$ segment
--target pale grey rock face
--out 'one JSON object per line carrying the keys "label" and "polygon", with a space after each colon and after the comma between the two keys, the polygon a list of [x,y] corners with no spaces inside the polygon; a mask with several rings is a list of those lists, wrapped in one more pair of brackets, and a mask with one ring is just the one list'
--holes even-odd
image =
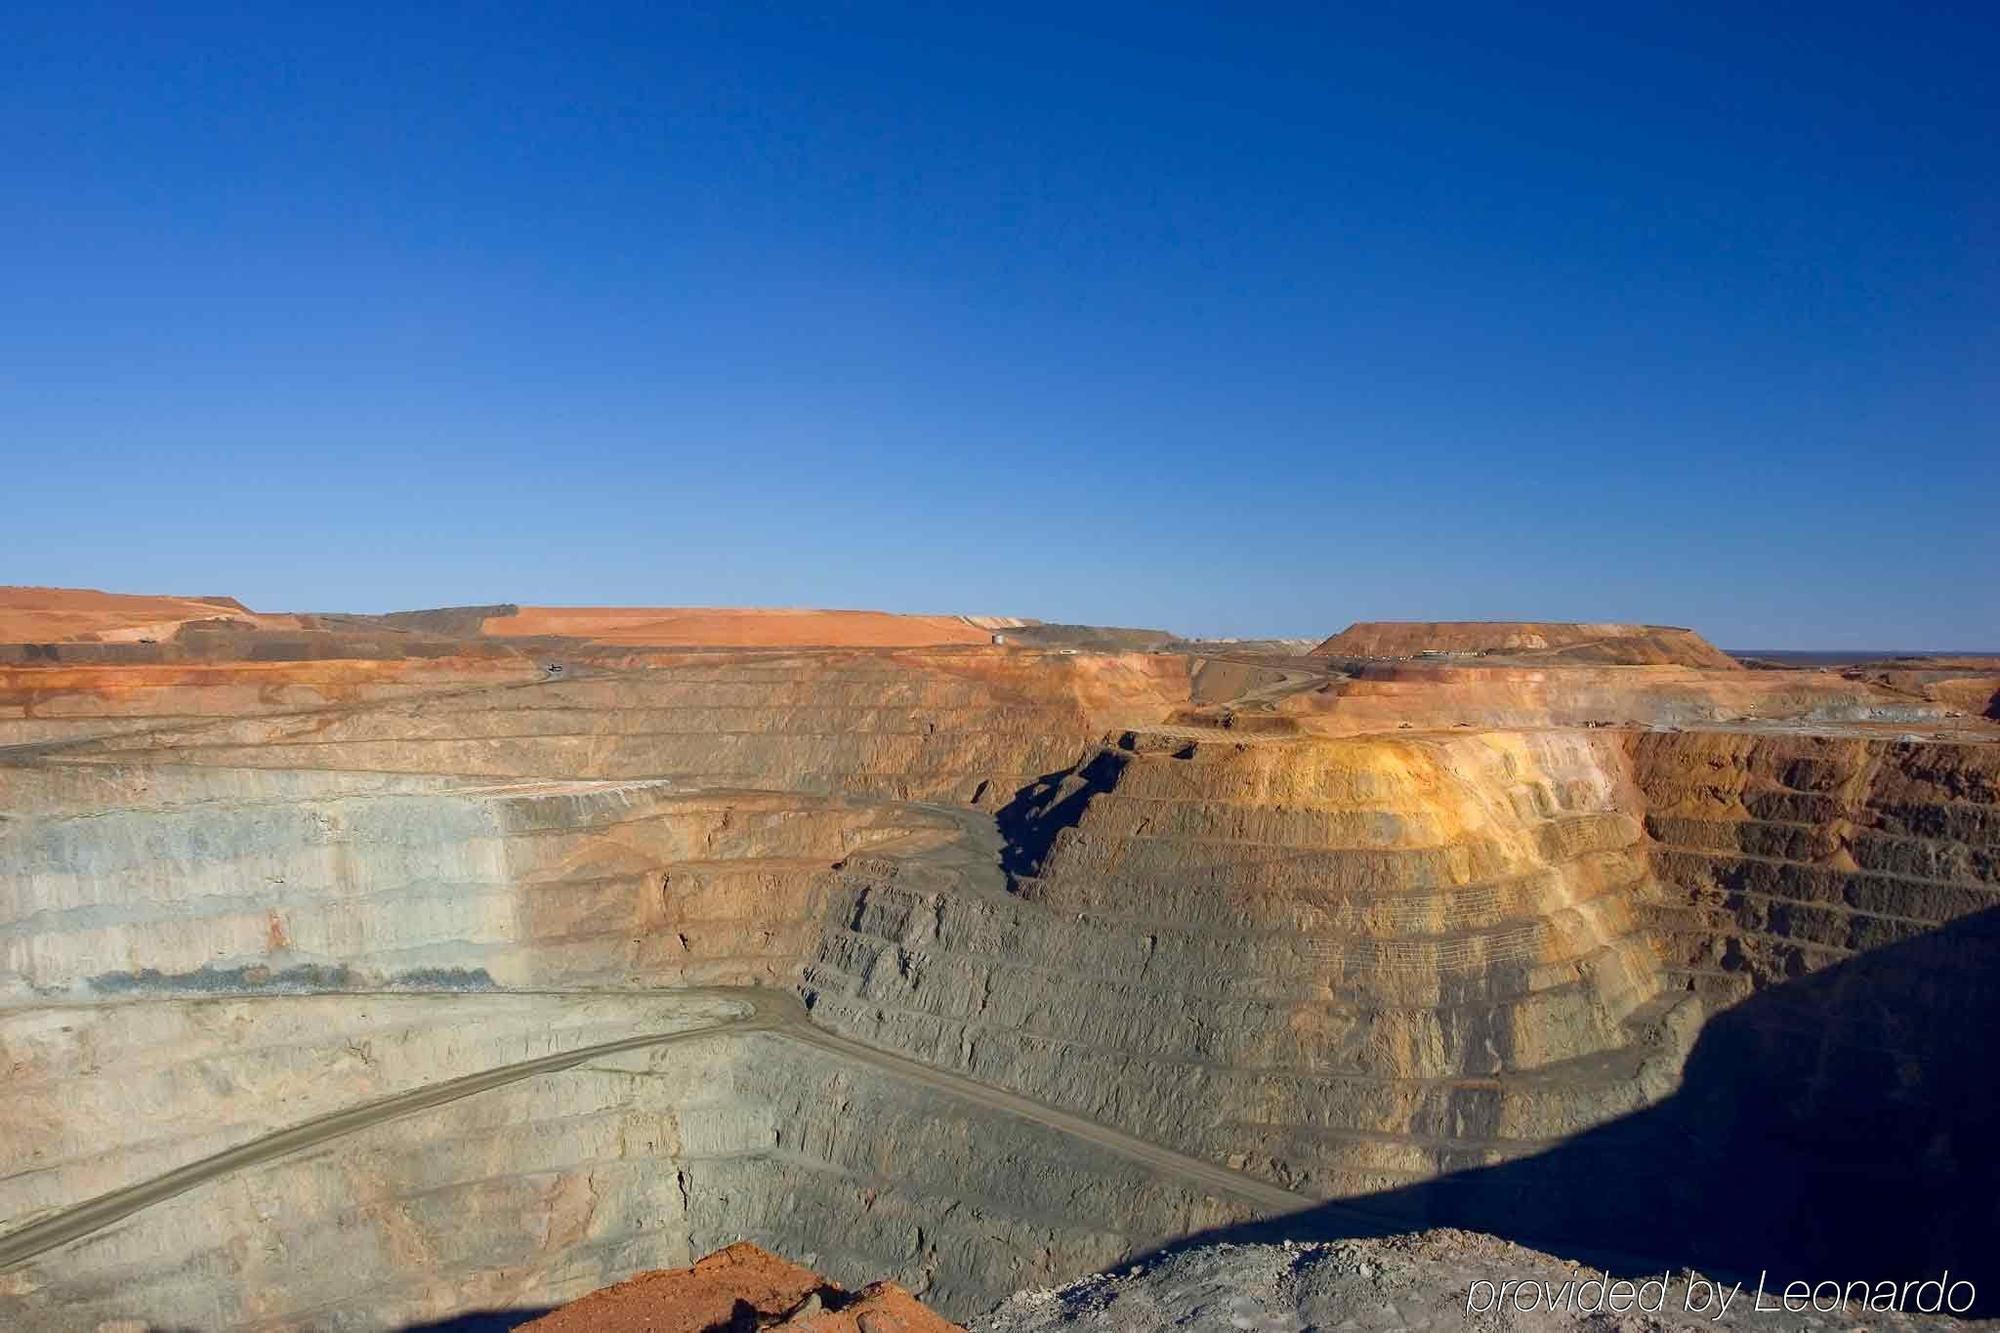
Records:
{"label": "pale grey rock face", "polygon": [[[1248,1212],[1053,1129],[869,1070],[775,1034],[722,1034],[675,1047],[602,1056],[574,1069],[525,1079],[411,1116],[374,1123],[288,1156],[217,1177],[9,1270],[0,1286],[0,1327],[55,1331],[123,1319],[164,1327],[388,1328],[480,1308],[534,1308],[561,1303],[645,1268],[674,1266],[748,1237],[854,1286],[889,1275],[942,1308],[968,1314],[1020,1285],[1058,1280],[1189,1232],[1241,1220]],[[137,1138],[118,1163],[186,1156],[197,1144]],[[625,1000],[627,1028],[661,1020],[670,996]],[[290,1120],[274,1081],[241,1094],[265,1113]],[[413,1071],[418,1053],[377,1039],[377,1059]],[[683,1003],[669,1020],[691,1025],[708,1016]],[[620,1002],[593,997],[581,1002],[607,1018]],[[264,1011],[298,1002],[271,998],[246,1003]]]}
{"label": "pale grey rock face", "polygon": [[641,1033],[697,1027],[728,1017],[736,1006],[700,995],[384,994],[361,997],[325,994],[182,997],[0,1011],[0,1047],[10,1060],[5,1122],[0,1122],[0,1216],[24,1222],[83,1199],[139,1184],[168,1170],[343,1108],[486,1070]]}

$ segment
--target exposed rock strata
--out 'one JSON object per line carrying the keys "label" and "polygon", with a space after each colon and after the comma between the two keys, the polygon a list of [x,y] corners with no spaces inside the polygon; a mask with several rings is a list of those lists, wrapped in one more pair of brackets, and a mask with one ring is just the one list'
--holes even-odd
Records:
{"label": "exposed rock strata", "polygon": [[1868,681],[1808,672],[1717,672],[1674,667],[1538,668],[1505,665],[1359,664],[1346,676],[1314,689],[1295,692],[1276,702],[1281,715],[1301,729],[1325,735],[1353,735],[1405,729],[1639,726],[1648,727],[1710,727],[1772,722],[1820,725],[1876,722],[1922,727],[1947,726],[1954,710],[1933,700],[1884,688]]}
{"label": "exposed rock strata", "polygon": [[1656,870],[1669,888],[1656,915],[1666,967],[1717,1006],[1857,955],[1919,936],[1956,919],[2000,906],[2000,746],[1818,736],[1702,733],[1640,736],[1633,741],[1636,780],[1644,794]]}
{"label": "exposed rock strata", "polygon": [[629,1036],[700,1026],[734,1011],[724,1000],[687,992],[638,996],[450,993],[225,996],[25,1008],[0,1012],[0,1058],[8,1067],[7,1115],[0,1127],[0,1215],[20,1224],[77,1201],[121,1189],[317,1116],[454,1077]]}
{"label": "exposed rock strata", "polygon": [[1020,837],[1049,846],[1015,893],[907,873],[877,875],[864,857],[848,860],[846,928],[830,931],[805,980],[816,1018],[848,1031],[1323,1196],[1358,1194],[1520,1154],[1668,1092],[1699,1012],[1683,993],[1666,988],[1643,928],[1653,888],[1625,753],[1616,739],[1575,732],[1323,742],[1166,742],[1104,752],[1036,797]]}
{"label": "exposed rock strata", "polygon": [[21,813],[0,837],[0,874],[17,888],[0,905],[6,999],[222,988],[230,976],[282,985],[292,976],[348,988],[452,983],[513,988],[777,982],[788,979],[818,926],[825,871],[850,853],[931,830],[936,842],[958,826],[942,814],[866,798],[682,789],[666,780],[483,783],[424,775],[360,778],[329,772],[48,764],[18,785],[125,791],[119,806]]}
{"label": "exposed rock strata", "polygon": [[747,1234],[854,1286],[885,1274],[945,1310],[975,1311],[1017,1287],[1058,1281],[1169,1239],[1243,1217],[1241,1209],[1163,1181],[1118,1155],[920,1086],[898,1083],[776,1036],[758,1035],[617,1056],[503,1087],[412,1117],[376,1124],[302,1153],[211,1181],[0,1276],[0,1323],[15,1329],[61,1329],[133,1317],[167,1327],[384,1328],[481,1308],[540,1308],[574,1298],[640,1270],[677,1265]]}
{"label": "exposed rock strata", "polygon": [[176,762],[280,768],[337,768],[521,778],[662,778],[693,784],[999,803],[1036,776],[1067,766],[1105,731],[1160,720],[1189,699],[1186,660],[1163,656],[1022,652],[990,648],[906,652],[716,653],[645,656],[638,670],[604,670],[545,679],[529,689],[469,692],[447,689],[403,705],[318,711],[191,726],[161,726],[72,748],[71,753],[169,758]]}
{"label": "exposed rock strata", "polygon": [[[655,990],[727,983],[797,988],[822,1028],[1293,1191],[1386,1215],[1686,1248],[1695,1222],[1731,1246],[1796,1237],[1796,1258],[1838,1251],[1863,1197],[1897,1230],[1899,1264],[1949,1259],[1992,1230],[1993,1151],[1975,1123],[1992,1078],[1940,1053],[1978,1031],[2000,882],[1994,732],[1888,680],[1679,667],[1373,665],[1336,680],[1325,663],[1009,648],[690,652],[541,646],[522,659],[9,669],[0,764],[0,1042],[17,1075],[0,1093],[6,1230],[339,1105],[696,1013]],[[1190,1233],[1234,1234],[1246,1205],[1055,1128],[769,1031],[604,1058],[481,1093],[214,1180],[0,1274],[0,1323],[31,1329],[128,1316],[202,1327],[374,1327],[489,1306],[542,1306],[750,1235],[850,1283],[888,1275],[955,1316]],[[1788,1169],[1811,1185],[1713,1214],[1764,1135],[1785,1138]]]}

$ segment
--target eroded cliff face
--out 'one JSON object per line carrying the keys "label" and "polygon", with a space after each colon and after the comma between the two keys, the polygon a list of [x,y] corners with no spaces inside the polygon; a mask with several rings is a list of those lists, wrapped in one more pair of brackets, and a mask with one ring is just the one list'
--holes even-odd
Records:
{"label": "eroded cliff face", "polygon": [[[700,984],[787,986],[816,950],[842,865],[855,858],[949,866],[961,841],[1033,775],[1070,764],[1108,729],[1163,716],[1188,696],[1184,660],[979,651],[953,653],[676,654],[529,674],[454,663],[302,665],[290,686],[236,667],[146,667],[124,682],[65,666],[15,672],[14,763],[0,768],[0,936],[6,947],[0,1036],[11,1068],[0,1153],[7,1240],[91,1198],[148,1184],[385,1098],[633,1035],[674,1032],[714,1016]],[[1050,1127],[772,1035],[757,1024],[648,1053],[611,1054],[375,1122],[281,1158],[242,1165],[7,1268],[0,1320],[25,1329],[116,1317],[203,1327],[381,1327],[481,1306],[547,1304],[748,1234],[764,1235],[852,1280],[888,1272],[961,1310],[1247,1212],[1245,1204]],[[896,800],[914,793],[962,798],[949,809]]]}
{"label": "eroded cliff face", "polygon": [[1654,886],[1624,748],[1612,737],[1552,732],[1256,743],[1144,736],[1100,753],[1029,798],[1013,825],[1032,862],[1013,889],[875,874],[857,857],[842,876],[848,907],[804,975],[816,1019],[1323,1197],[1361,1193],[1520,1153],[1663,1094],[1699,1014],[1683,992],[1668,989],[1643,926]]}
{"label": "eroded cliff face", "polygon": [[646,1032],[669,1032],[717,1023],[737,1012],[728,998],[691,991],[633,996],[428,992],[348,994],[323,992],[149,997],[0,1011],[0,1054],[9,1068],[8,1114],[0,1139],[0,1216],[29,1222],[75,1202],[141,1184],[163,1173],[317,1117],[435,1083]]}
{"label": "eroded cliff face", "polygon": [[1886,738],[1712,732],[1641,735],[1632,740],[1636,781],[1644,794],[1657,874],[1668,888],[1657,916],[1664,966],[1717,1005],[2000,905],[2000,746]]}
{"label": "eroded cliff face", "polygon": [[709,786],[871,794],[896,798],[998,804],[1031,779],[1066,765],[1107,730],[1160,720],[1189,699],[1189,663],[1179,657],[967,648],[955,650],[661,653],[593,660],[536,676],[531,688],[465,690],[445,675],[423,696],[364,708],[332,708],[189,726],[152,714],[144,731],[73,744],[70,753],[109,756],[154,755],[180,762],[267,768],[319,768],[528,778],[650,778]]}
{"label": "eroded cliff face", "polygon": [[1279,704],[1280,717],[1302,730],[1325,735],[1356,735],[1403,729],[1586,727],[1731,727],[1761,721],[1831,726],[1875,722],[1931,727],[1948,723],[1956,710],[1934,699],[1884,689],[1869,681],[1804,671],[1718,672],[1671,666],[1564,667],[1471,666],[1401,663],[1357,663],[1345,677],[1287,697]]}
{"label": "eroded cliff face", "polygon": [[[1870,679],[1680,667],[1370,667],[1000,647],[753,651],[536,644],[532,657],[382,662],[6,668],[0,777],[0,1049],[0,1247],[86,1202],[381,1099],[580,1050],[585,1055],[231,1168],[93,1229],[0,1262],[0,1322],[33,1330],[115,1317],[203,1327],[382,1327],[489,1306],[539,1306],[751,1236],[849,1283],[889,1275],[955,1316],[1175,1238],[1325,1204],[1572,1240],[1683,1246],[1704,1205],[1667,1167],[1710,1188],[1749,1153],[1728,1090],[1753,1089],[1802,1172],[1901,1174],[1904,1214],[1935,1216],[1904,1258],[1950,1258],[1993,1220],[1947,1179],[1986,1181],[1994,1157],[1963,1109],[1986,1104],[1977,1082],[1939,1080],[1938,1034],[1970,1031],[2000,888],[2000,747],[1988,725]],[[1747,1247],[1763,1229],[1839,1243],[1840,1196],[1808,1191],[1704,1226]],[[1915,1127],[1929,1157],[1871,1149]],[[1928,1014],[1955,995],[1928,1035],[1882,1010]],[[1628,1195],[1592,1183],[1644,1175],[1655,1183]],[[1888,1069],[1886,1100],[1847,1096]],[[1868,1134],[1800,1132],[1850,1116]],[[699,1030],[640,1050],[600,1046]]]}
{"label": "eroded cliff face", "polygon": [[[0,907],[6,986],[17,998],[311,985],[508,987],[513,988],[781,982],[788,978],[820,917],[821,872],[850,852],[952,823],[916,808],[871,800],[768,792],[682,791],[666,780],[486,783],[426,776],[353,781],[344,775],[250,770],[155,768],[119,807],[50,811],[20,821],[0,843],[0,873],[19,888]],[[142,770],[71,763],[40,770],[117,786]]]}
{"label": "eroded cliff face", "polygon": [[534,684],[546,678],[543,670],[529,661],[476,659],[446,661],[360,660],[93,665],[17,665],[0,658],[0,745],[48,744],[108,737],[123,732],[169,731],[188,745],[200,727],[249,716],[336,710],[404,699],[430,700],[465,689],[485,691],[509,683]]}
{"label": "eroded cliff face", "polygon": [[[1184,1234],[1246,1217],[1245,1207],[1172,1182],[1116,1153],[954,1095],[886,1076],[776,1035],[753,1034],[596,1058],[575,1069],[520,1080],[414,1115],[369,1124],[304,1151],[220,1176],[8,1270],[0,1280],[0,1319],[10,1328],[68,1329],[122,1318],[164,1328],[385,1328],[491,1308],[534,1309],[557,1304],[644,1269],[676,1265],[748,1234],[851,1285],[887,1274],[944,1309],[977,1310],[1014,1288],[1057,1280]],[[222,1003],[263,1007],[252,1024],[267,1059],[290,1064],[333,1038],[291,1009],[312,1002],[286,997]],[[429,1077],[498,1052],[454,1051],[455,1061],[430,1061],[364,1023],[352,1034],[380,1063]],[[262,1097],[286,1117],[276,1090],[306,1081],[299,1069],[244,1080],[231,1103]],[[154,1078],[214,1079],[219,1066],[195,1049]],[[626,1030],[660,1021],[671,997],[649,997],[625,1012]],[[283,1027],[305,1022],[311,1033],[297,1050],[280,1041]],[[491,1022],[459,1010],[437,1015],[438,1024]],[[531,1045],[578,1040],[560,1024]],[[569,1009],[571,1001],[542,1001],[544,1016]],[[600,1020],[614,1004],[594,1000]]]}

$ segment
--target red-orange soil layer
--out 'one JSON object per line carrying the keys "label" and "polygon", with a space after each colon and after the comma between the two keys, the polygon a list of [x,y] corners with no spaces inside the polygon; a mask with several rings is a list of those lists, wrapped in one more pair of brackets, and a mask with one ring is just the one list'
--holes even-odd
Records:
{"label": "red-orange soil layer", "polygon": [[249,611],[233,599],[119,594],[95,590],[0,586],[0,643],[39,643],[77,641],[134,642],[143,639],[169,639],[187,622],[225,618],[250,623],[262,628],[298,628],[297,617],[261,615]]}
{"label": "red-orange soil layer", "polygon": [[782,1328],[799,1333],[943,1333],[960,1328],[930,1310],[903,1288],[883,1281],[851,1294],[812,1271],[741,1241],[681,1269],[651,1271],[589,1295],[519,1327],[537,1333],[707,1333],[711,1330]]}
{"label": "red-orange soil layer", "polygon": [[1865,668],[1847,674],[1892,690],[1922,698],[1969,714],[2000,718],[2000,660],[1962,658],[1927,661],[1909,667]]}
{"label": "red-orange soil layer", "polygon": [[1742,665],[1692,630],[1676,627],[1613,623],[1517,622],[1500,621],[1404,622],[1358,622],[1314,647],[1312,655],[1340,657],[1412,657],[1422,653],[1473,654],[1484,653],[1601,665],[1674,665],[1736,670]]}
{"label": "red-orange soil layer", "polygon": [[355,702],[370,696],[371,687],[390,685],[440,688],[533,679],[542,673],[528,661],[459,658],[380,660],[338,659],[297,662],[237,662],[110,665],[93,664],[0,664],[0,706],[25,709],[24,716],[33,716],[35,705],[60,698],[87,697],[109,702],[131,699],[156,703],[174,691],[185,691],[188,698],[225,686],[271,691],[284,687],[310,689],[328,703]]}
{"label": "red-orange soil layer", "polygon": [[1021,622],[1002,618],[937,615],[906,615],[860,610],[713,608],[521,607],[514,615],[487,618],[481,631],[496,636],[559,636],[630,645],[755,647],[912,647],[990,643],[994,633]]}

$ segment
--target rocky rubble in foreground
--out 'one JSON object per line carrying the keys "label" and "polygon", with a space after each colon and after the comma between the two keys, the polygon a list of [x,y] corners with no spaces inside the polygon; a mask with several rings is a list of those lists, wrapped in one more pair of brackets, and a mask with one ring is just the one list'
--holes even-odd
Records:
{"label": "rocky rubble in foreground", "polygon": [[[1799,1333],[1838,1330],[1979,1330],[2000,1327],[2000,1321],[1964,1320],[1922,1310],[1947,1301],[1969,1305],[1972,1283],[1925,1288],[1855,1288],[1844,1301],[1828,1286],[1785,1305],[1786,1283],[1719,1282],[1688,1271],[1610,1274],[1480,1233],[1441,1229],[1387,1238],[1330,1242],[1198,1246],[1116,1272],[1095,1274],[1058,1288],[1018,1292],[969,1326],[970,1333],[1209,1333],[1401,1333],[1465,1329],[1552,1333],[1586,1330],[1625,1333],[1694,1328]],[[748,1243],[737,1243],[684,1269],[650,1272],[585,1297],[519,1328],[526,1333],[748,1333],[772,1328],[795,1333],[946,1333],[959,1329],[892,1282],[848,1292],[814,1272]]]}
{"label": "rocky rubble in foreground", "polygon": [[1441,1229],[1383,1239],[1267,1245],[1216,1244],[1183,1250],[1147,1266],[1087,1277],[1057,1289],[1019,1292],[970,1326],[977,1333],[1138,1333],[1143,1330],[1292,1333],[1314,1330],[1392,1333],[1457,1329],[1543,1331],[1600,1330],[1635,1333],[1684,1328],[1781,1331],[1842,1330],[1992,1329],[2000,1323],[1866,1309],[1858,1295],[1846,1310],[1784,1310],[1782,1282],[1767,1288],[1759,1312],[1755,1278],[1738,1289],[1719,1318],[1709,1280],[1679,1271],[1667,1284],[1630,1274],[1631,1294],[1614,1313],[1609,1297],[1626,1295],[1622,1288],[1588,1286],[1604,1273],[1480,1233]]}

